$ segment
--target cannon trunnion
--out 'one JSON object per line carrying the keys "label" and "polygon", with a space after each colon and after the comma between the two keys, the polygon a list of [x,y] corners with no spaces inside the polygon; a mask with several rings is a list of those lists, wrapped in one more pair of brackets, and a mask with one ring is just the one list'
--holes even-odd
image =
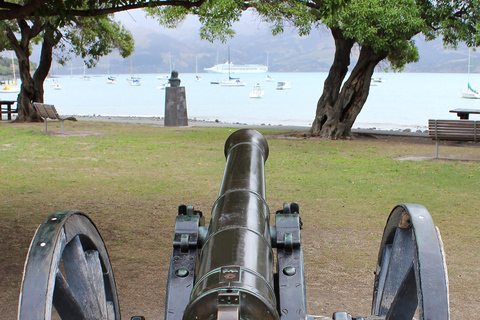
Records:
{"label": "cannon trunnion", "polygon": [[[375,273],[371,315],[354,317],[346,312],[335,312],[332,318],[308,315],[300,231],[302,226],[297,203],[287,203],[275,213],[275,225],[270,225],[270,211],[265,198],[265,166],[269,153],[268,143],[261,134],[253,130],[240,130],[230,135],[225,144],[226,166],[218,198],[213,204],[211,220],[207,228],[202,213],[192,206],[180,205],[176,220],[171,260],[168,278],[164,320],[235,320],[244,319],[293,320],[334,319],[339,320],[358,319],[412,319],[416,314],[420,319],[449,320],[448,283],[443,247],[439,233],[426,209],[420,205],[402,204],[395,207],[389,216],[382,240]],[[103,242],[94,225],[83,213],[75,211],[53,213],[37,230],[27,256],[19,303],[18,319],[50,319],[54,307],[61,319],[121,319],[112,268]]]}

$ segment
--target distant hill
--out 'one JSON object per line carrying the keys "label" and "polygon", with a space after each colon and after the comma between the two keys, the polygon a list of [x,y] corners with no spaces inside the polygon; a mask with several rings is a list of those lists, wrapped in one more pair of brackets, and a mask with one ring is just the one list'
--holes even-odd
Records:
{"label": "distant hill", "polygon": [[[103,58],[96,68],[86,71],[90,74],[106,74],[109,68],[111,74],[148,73],[169,73],[171,59],[172,67],[182,73],[191,73],[195,72],[197,58],[198,72],[203,72],[204,68],[212,66],[218,62],[223,64],[227,59],[228,45],[231,49],[231,61],[236,64],[267,64],[267,57],[270,72],[327,72],[332,62],[335,49],[331,35],[328,29],[313,30],[309,37],[300,37],[293,30],[274,37],[266,28],[253,28],[246,33],[240,33],[225,44],[216,42],[212,43],[199,38],[197,29],[180,28],[174,31],[159,29],[150,29],[135,25],[131,30],[134,36],[136,49],[132,56],[126,59],[121,58],[118,54],[112,53],[108,59]],[[468,49],[464,46],[459,46],[458,50],[444,49],[440,39],[426,43],[419,37],[416,42],[420,52],[420,61],[406,66],[404,72],[438,72],[463,73],[467,72]],[[73,67],[68,64],[64,67],[59,67],[55,70],[55,74],[83,73],[83,63],[79,58],[71,62]],[[480,72],[480,56],[475,52],[472,56],[472,67],[471,72]],[[382,71],[386,64],[380,64],[377,71]],[[352,56],[352,67],[355,59],[355,52]]]}

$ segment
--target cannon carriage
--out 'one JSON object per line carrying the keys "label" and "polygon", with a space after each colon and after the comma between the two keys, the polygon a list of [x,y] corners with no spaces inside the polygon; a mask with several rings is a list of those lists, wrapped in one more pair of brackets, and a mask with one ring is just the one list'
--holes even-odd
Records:
{"label": "cannon carriage", "polygon": [[[176,218],[170,267],[168,275],[165,314],[157,316],[167,320],[186,319],[276,319],[288,320],[311,319],[412,319],[415,315],[422,319],[449,320],[448,281],[443,248],[439,233],[428,212],[422,205],[398,204],[390,213],[381,243],[375,274],[371,315],[349,315],[348,310],[336,312],[331,317],[309,315],[307,309],[305,275],[303,263],[300,210],[298,203],[287,203],[275,213],[275,223],[270,225],[270,211],[265,198],[265,164],[269,155],[268,143],[261,134],[253,130],[240,130],[230,135],[225,144],[226,165],[219,195],[212,208],[212,219],[206,227],[203,214],[192,206],[181,205]],[[32,241],[26,261],[19,303],[18,319],[50,319],[54,308],[61,319],[121,319],[112,268],[104,242],[92,221],[80,211],[64,211],[52,214],[38,229]]]}

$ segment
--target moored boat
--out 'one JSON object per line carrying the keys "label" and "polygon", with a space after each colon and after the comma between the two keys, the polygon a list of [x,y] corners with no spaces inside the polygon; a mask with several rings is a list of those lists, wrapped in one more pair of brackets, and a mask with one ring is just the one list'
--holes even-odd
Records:
{"label": "moored boat", "polygon": [[268,71],[268,67],[266,65],[254,64],[249,64],[237,65],[232,63],[230,59],[230,46],[228,49],[228,58],[226,63],[220,64],[218,62],[212,67],[208,68],[204,68],[204,70],[210,73],[233,74],[238,74],[259,73],[264,73]]}
{"label": "moored boat", "polygon": [[195,75],[195,81],[198,82],[202,80],[202,79],[198,74],[198,60],[196,56],[196,60]]}
{"label": "moored boat", "polygon": [[228,49],[228,64],[227,62],[228,70],[228,80],[219,81],[219,84],[222,86],[245,86],[246,84],[247,83],[242,81],[238,78],[235,78],[231,77],[230,66],[231,66],[230,59],[230,46]]}
{"label": "moored boat", "polygon": [[279,81],[281,82],[277,82],[277,86],[276,89],[279,90],[283,90],[290,89],[292,86],[291,82],[285,81]]}
{"label": "moored boat", "polygon": [[117,80],[117,77],[115,76],[109,76],[106,81],[107,84],[115,84]]}
{"label": "moored boat", "polygon": [[0,87],[0,92],[3,93],[19,93],[20,91],[20,86],[14,82],[2,82],[1,86]]}
{"label": "moored boat", "polygon": [[260,83],[257,83],[253,88],[249,95],[250,98],[261,98],[263,96],[264,92],[261,87]]}
{"label": "moored boat", "polygon": [[132,86],[140,86],[141,84],[141,78],[138,76],[134,76],[133,70],[134,70],[133,64],[133,60],[130,60],[131,77],[129,78],[127,78],[127,80],[131,87]]}
{"label": "moored boat", "polygon": [[132,76],[132,77],[127,79],[128,83],[132,86],[140,86],[141,84],[141,78]]}
{"label": "moored boat", "polygon": [[268,71],[268,67],[264,65],[254,64],[236,65],[230,62],[226,62],[223,64],[217,64],[212,67],[208,68],[204,68],[205,71],[212,73],[229,73],[236,74],[260,73],[264,73]]}
{"label": "moored boat", "polygon": [[480,99],[480,93],[476,90],[471,87],[470,83],[468,83],[467,89],[462,91],[462,98],[469,99]]}
{"label": "moored boat", "polygon": [[56,90],[61,90],[62,88],[62,87],[58,82],[58,81],[54,79],[52,83],[52,87]]}
{"label": "moored boat", "polygon": [[16,82],[15,65],[13,57],[13,52],[11,52],[11,59],[13,75],[13,81],[8,81],[2,82],[2,83],[0,87],[0,92],[5,93],[19,93],[20,91],[20,87]]}
{"label": "moored boat", "polygon": [[170,83],[168,82],[165,83],[161,85],[159,85],[158,84],[157,89],[162,90],[164,90],[168,87],[170,87]]}
{"label": "moored boat", "polygon": [[239,80],[241,79],[235,78],[231,78],[230,76],[229,80],[219,81],[219,84],[222,86],[246,86],[246,82]]}
{"label": "moored boat", "polygon": [[462,98],[469,99],[480,99],[480,93],[476,90],[472,88],[469,81],[470,73],[470,50],[469,48],[468,65],[468,80],[467,89],[462,91]]}
{"label": "moored boat", "polygon": [[267,75],[265,79],[266,82],[274,82],[274,79],[269,75]]}

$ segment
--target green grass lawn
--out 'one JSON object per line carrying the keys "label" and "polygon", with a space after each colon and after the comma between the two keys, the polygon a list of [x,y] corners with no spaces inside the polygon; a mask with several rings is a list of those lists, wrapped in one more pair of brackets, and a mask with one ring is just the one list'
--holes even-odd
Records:
{"label": "green grass lawn", "polygon": [[[165,281],[170,255],[175,216],[178,204],[192,204],[210,219],[210,209],[218,194],[225,164],[223,152],[224,142],[235,129],[221,128],[165,128],[150,125],[80,122],[66,124],[65,131],[92,131],[100,135],[63,137],[42,134],[43,124],[16,124],[0,123],[0,227],[0,272],[5,275],[5,281],[0,281],[0,308],[5,319],[16,318],[16,308],[23,264],[30,240],[36,228],[49,214],[59,210],[78,209],[87,213],[97,225],[107,245],[117,281],[123,318],[143,313],[148,319],[162,319]],[[480,304],[476,293],[480,285],[480,221],[480,161],[397,161],[397,157],[407,155],[431,155],[434,151],[434,143],[411,143],[386,139],[361,139],[349,141],[330,141],[315,139],[287,139],[277,131],[264,130],[270,146],[270,155],[266,165],[267,200],[272,213],[281,208],[284,202],[299,202],[303,222],[302,239],[305,252],[309,313],[331,316],[333,311],[348,311],[355,315],[369,315],[373,282],[373,277],[381,236],[390,211],[399,203],[420,203],[428,209],[441,232],[445,247],[450,280],[452,318],[480,316]],[[441,153],[468,153],[480,155],[480,147],[442,147]],[[59,125],[49,124],[49,130],[59,131]]]}

